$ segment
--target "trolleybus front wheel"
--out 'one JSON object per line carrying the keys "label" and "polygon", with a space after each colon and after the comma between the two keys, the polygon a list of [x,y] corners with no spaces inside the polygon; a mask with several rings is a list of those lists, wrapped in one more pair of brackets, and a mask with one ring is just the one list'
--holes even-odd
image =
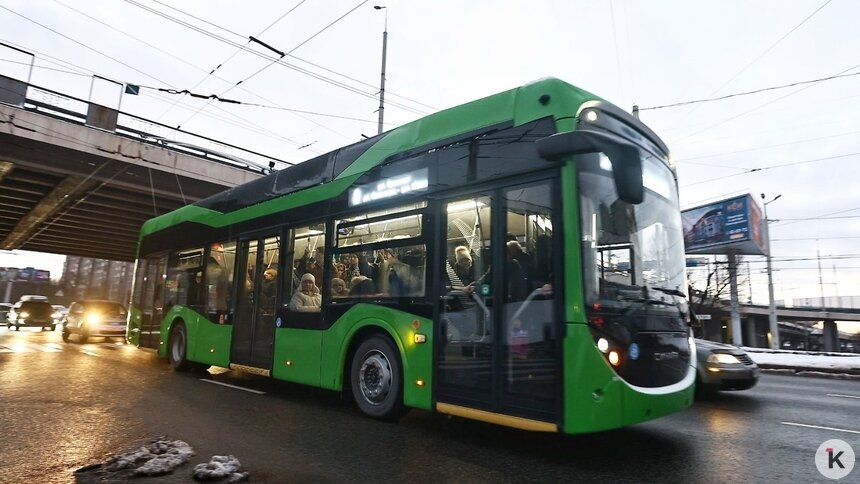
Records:
{"label": "trolleybus front wheel", "polygon": [[402,388],[402,368],[399,355],[392,342],[388,339],[379,335],[375,335],[362,342],[353,356],[350,369],[350,378],[352,393],[357,404],[363,413],[374,418],[390,420],[396,419],[405,414],[406,409],[403,405]]}
{"label": "trolleybus front wheel", "polygon": [[177,371],[188,371],[194,368],[195,365],[187,359],[187,330],[183,322],[179,322],[174,324],[169,333],[168,360],[172,367]]}

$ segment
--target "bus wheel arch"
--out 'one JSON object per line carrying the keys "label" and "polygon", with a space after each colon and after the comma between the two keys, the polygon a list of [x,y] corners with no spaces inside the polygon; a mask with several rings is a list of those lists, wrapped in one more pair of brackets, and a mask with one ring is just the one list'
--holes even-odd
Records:
{"label": "bus wheel arch", "polygon": [[360,330],[352,339],[344,366],[344,375],[343,388],[349,390],[356,404],[363,413],[372,418],[384,420],[396,420],[408,411],[403,402],[403,365],[401,353],[396,343],[388,332],[377,326],[368,326]]}
{"label": "bus wheel arch", "polygon": [[191,370],[196,366],[188,360],[188,332],[184,319],[178,318],[171,324],[168,336],[168,343],[167,354],[168,360],[173,369],[181,372]]}

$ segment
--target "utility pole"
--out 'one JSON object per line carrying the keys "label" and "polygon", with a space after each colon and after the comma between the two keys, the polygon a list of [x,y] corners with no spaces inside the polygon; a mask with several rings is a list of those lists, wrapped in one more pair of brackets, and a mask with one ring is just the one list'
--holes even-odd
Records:
{"label": "utility pole", "polygon": [[374,9],[379,10],[385,10],[385,19],[383,35],[382,54],[382,58],[381,77],[379,99],[380,101],[378,111],[379,114],[378,119],[378,134],[383,133],[384,105],[385,81],[386,58],[387,50],[387,6],[374,6]]}
{"label": "utility pole", "polygon": [[766,202],[764,201],[766,197],[762,192],[761,197],[763,201],[767,251],[766,259],[767,263],[769,303],[769,328],[771,336],[770,345],[771,349],[779,349],[780,345],[778,323],[775,306],[772,271],[772,260],[769,227],[769,220],[767,214],[767,205],[780,198],[781,194],[778,195],[771,200]]}
{"label": "utility pole", "polygon": [[816,239],[817,264],[818,265],[819,281],[821,299],[821,303],[822,311],[826,312],[826,308],[824,288],[822,271],[821,264],[820,250],[818,244],[818,239]]}

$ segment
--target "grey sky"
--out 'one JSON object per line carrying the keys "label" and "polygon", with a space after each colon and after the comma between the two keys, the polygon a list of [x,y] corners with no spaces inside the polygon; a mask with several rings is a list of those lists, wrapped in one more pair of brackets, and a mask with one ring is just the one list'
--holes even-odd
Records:
{"label": "grey sky", "polygon": [[[860,72],[860,37],[854,24],[860,16],[860,2],[845,0],[676,1],[618,0],[386,2],[387,10],[373,10],[374,1],[189,1],[162,3],[151,1],[0,0],[1,40],[37,54],[32,83],[87,99],[93,73],[122,82],[209,94],[273,107],[268,108],[215,103],[143,88],[140,96],[122,96],[122,110],[297,163],[376,132],[382,29],[387,12],[389,36],[385,117],[387,130],[429,113],[548,76],[557,77],[589,90],[629,111],[635,102],[642,108],[641,119],[665,139],[678,163],[683,208],[743,193],[783,195],[767,209],[771,224],[777,299],[829,296],[860,295],[860,215],[860,186],[853,169],[860,155],[860,76],[851,76],[706,103],[651,110],[647,108]],[[767,302],[763,257],[751,257],[752,300]],[[272,52],[255,43],[247,46],[262,57],[238,50],[252,35],[281,51],[293,53],[282,60],[313,75],[270,62]],[[106,104],[117,101],[116,88],[99,81],[93,95]],[[229,41],[219,40],[141,8],[138,3]],[[26,75],[20,64],[0,61],[0,74]],[[0,59],[21,61],[25,58],[0,50]],[[816,249],[821,253],[821,283],[819,277]],[[206,74],[221,63],[214,75]]]}

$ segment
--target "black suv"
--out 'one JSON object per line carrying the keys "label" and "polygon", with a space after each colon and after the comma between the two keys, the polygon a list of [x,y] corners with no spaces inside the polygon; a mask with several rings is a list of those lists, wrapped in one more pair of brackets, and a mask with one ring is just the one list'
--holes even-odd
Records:
{"label": "black suv", "polygon": [[22,327],[40,327],[46,329],[54,330],[56,326],[55,320],[53,318],[54,308],[46,301],[39,301],[29,300],[27,301],[20,301],[13,306],[8,316],[8,326],[10,330],[16,330]]}

